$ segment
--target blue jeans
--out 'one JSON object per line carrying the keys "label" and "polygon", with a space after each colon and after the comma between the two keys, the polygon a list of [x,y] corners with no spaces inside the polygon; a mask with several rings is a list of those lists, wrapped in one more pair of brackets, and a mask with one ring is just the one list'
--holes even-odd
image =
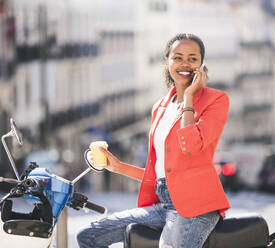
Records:
{"label": "blue jeans", "polygon": [[158,228],[163,228],[159,243],[159,248],[169,247],[178,248],[198,248],[202,247],[205,241],[217,223],[220,217],[219,212],[217,211],[210,212],[193,218],[186,218],[179,215],[173,205],[168,191],[165,179],[161,178],[156,181],[156,193],[159,197],[160,203],[145,207],[132,209],[114,213],[103,219],[96,221],[85,227],[77,234],[77,240],[80,248],[106,248],[110,245],[124,240],[124,233],[127,226],[131,223],[139,223]]}

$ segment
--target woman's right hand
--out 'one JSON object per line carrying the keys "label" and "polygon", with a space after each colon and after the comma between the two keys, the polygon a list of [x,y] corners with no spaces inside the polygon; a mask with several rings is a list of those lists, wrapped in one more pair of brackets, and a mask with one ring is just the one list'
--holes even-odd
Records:
{"label": "woman's right hand", "polygon": [[[112,154],[112,153],[101,147],[100,146],[100,151],[104,153],[106,155],[107,159],[107,166],[105,167],[104,168],[112,172],[119,173],[119,171],[121,163],[119,159]],[[93,159],[92,154],[89,150],[88,154],[88,158],[93,164]]]}

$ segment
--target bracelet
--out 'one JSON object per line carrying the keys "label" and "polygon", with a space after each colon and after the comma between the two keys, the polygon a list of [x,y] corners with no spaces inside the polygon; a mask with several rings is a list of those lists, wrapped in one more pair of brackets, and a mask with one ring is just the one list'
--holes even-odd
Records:
{"label": "bracelet", "polygon": [[186,107],[182,109],[182,113],[186,111],[193,111],[191,112],[195,113],[194,108],[190,107]]}

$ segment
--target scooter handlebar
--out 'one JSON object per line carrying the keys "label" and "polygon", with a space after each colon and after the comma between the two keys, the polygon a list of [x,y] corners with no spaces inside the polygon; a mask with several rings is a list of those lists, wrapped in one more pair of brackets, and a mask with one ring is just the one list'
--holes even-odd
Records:
{"label": "scooter handlebar", "polygon": [[88,210],[92,210],[97,212],[101,214],[103,214],[107,212],[107,210],[106,208],[96,204],[89,201],[88,202],[88,197],[80,193],[76,192],[74,192],[72,197],[68,205],[76,210],[80,210],[82,208]]}
{"label": "scooter handlebar", "polygon": [[97,212],[101,214],[103,214],[107,212],[107,209],[106,208],[96,204],[89,201],[88,201],[84,204],[84,208],[88,208],[89,209]]}
{"label": "scooter handlebar", "polygon": [[20,181],[16,179],[8,178],[0,177],[0,182],[4,182],[12,184],[16,184],[20,182]]}

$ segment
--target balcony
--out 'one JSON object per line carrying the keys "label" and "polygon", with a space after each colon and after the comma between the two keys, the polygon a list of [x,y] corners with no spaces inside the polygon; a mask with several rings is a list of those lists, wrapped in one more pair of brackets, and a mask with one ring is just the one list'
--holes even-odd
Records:
{"label": "balcony", "polygon": [[250,79],[250,78],[252,79],[261,78],[265,76],[270,76],[270,78],[273,74],[272,70],[271,69],[271,68],[264,71],[258,72],[248,72],[240,73],[237,77],[236,75],[236,80],[234,80],[238,83],[241,82],[245,79]]}
{"label": "balcony", "polygon": [[83,118],[87,118],[93,115],[95,115],[99,113],[100,109],[100,105],[97,103],[90,103],[84,105],[78,106],[62,111],[50,114],[49,119],[51,130],[55,130],[67,124],[72,124],[72,122],[82,120]]}
{"label": "balcony", "polygon": [[48,59],[64,59],[69,58],[90,57],[94,57],[98,55],[99,49],[98,44],[78,43],[76,44],[65,44],[61,46],[47,46],[39,44],[31,45],[18,45],[16,48],[17,59],[18,63],[22,63],[41,59],[46,57]]}
{"label": "balcony", "polygon": [[269,134],[267,134],[258,136],[250,135],[244,138],[244,142],[247,143],[251,143],[268,144],[272,144],[272,137],[271,133]]}
{"label": "balcony", "polygon": [[267,47],[272,48],[272,42],[269,40],[258,40],[256,41],[252,40],[246,41],[242,40],[240,43],[241,48],[257,48],[255,49],[260,48]]}
{"label": "balcony", "polygon": [[248,104],[244,106],[243,110],[243,114],[245,115],[256,112],[263,111],[271,111],[272,107],[272,104],[270,103],[261,103],[257,104]]}

